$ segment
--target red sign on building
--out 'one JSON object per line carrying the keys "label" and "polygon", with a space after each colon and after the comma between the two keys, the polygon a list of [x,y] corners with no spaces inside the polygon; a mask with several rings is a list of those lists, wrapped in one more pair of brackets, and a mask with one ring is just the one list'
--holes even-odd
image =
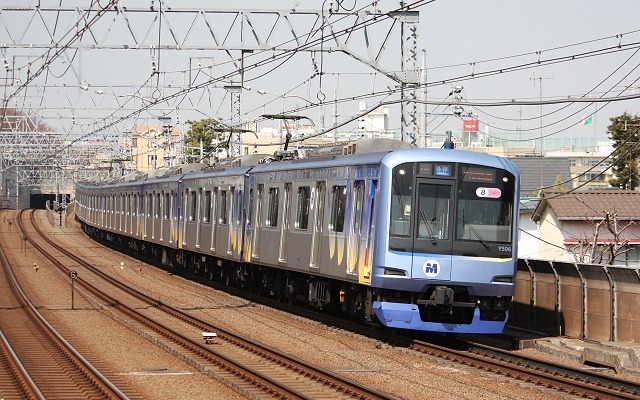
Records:
{"label": "red sign on building", "polygon": [[473,133],[478,132],[478,120],[472,119],[474,120],[463,120],[463,132],[468,132]]}

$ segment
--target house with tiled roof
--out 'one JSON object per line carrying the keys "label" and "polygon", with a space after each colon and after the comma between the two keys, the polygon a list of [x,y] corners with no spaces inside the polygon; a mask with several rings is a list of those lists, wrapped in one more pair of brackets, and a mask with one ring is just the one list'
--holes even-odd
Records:
{"label": "house with tiled roof", "polygon": [[592,190],[590,191],[544,191],[543,196],[536,208],[531,219],[538,224],[539,255],[535,258],[561,261],[608,264],[611,257],[610,250],[613,245],[616,249],[615,264],[637,268],[640,264],[640,192],[628,190]]}

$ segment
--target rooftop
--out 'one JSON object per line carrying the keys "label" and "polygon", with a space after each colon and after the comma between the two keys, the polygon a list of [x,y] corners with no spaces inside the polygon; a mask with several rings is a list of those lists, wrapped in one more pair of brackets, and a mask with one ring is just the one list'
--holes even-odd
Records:
{"label": "rooftop", "polygon": [[539,220],[547,207],[553,209],[559,220],[575,220],[589,218],[602,218],[606,212],[617,214],[617,220],[640,220],[640,192],[629,190],[601,190],[579,191],[570,192],[553,190],[554,191],[544,191],[542,200],[538,205],[534,213],[533,220]]}

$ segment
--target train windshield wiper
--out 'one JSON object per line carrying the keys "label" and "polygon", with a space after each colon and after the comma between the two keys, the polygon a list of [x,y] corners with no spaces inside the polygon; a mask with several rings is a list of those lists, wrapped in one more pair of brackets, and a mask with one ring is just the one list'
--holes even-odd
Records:
{"label": "train windshield wiper", "polygon": [[424,210],[420,210],[420,214],[426,226],[430,236],[429,236],[433,245],[437,245],[437,242],[432,228],[431,223],[427,218],[425,213]]}
{"label": "train windshield wiper", "polygon": [[483,237],[481,235],[473,226],[473,225],[464,219],[463,218],[463,223],[467,225],[474,234],[475,234],[478,239],[483,245],[487,251],[491,251],[491,246],[487,244]]}

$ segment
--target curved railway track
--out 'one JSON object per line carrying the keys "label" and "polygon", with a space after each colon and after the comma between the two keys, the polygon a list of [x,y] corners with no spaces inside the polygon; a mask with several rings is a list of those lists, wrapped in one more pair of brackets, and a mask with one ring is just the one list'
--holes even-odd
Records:
{"label": "curved railway track", "polygon": [[[105,273],[58,245],[41,232],[34,220],[34,212],[30,216],[31,225],[46,243],[46,247],[33,238],[27,237],[30,243],[44,255],[52,252],[47,248],[54,248],[70,261],[62,263],[54,254],[49,256],[50,262],[68,274],[69,268],[63,264],[77,264],[79,276],[89,272],[127,295],[113,294],[113,289],[97,285],[79,277],[75,280],[82,288],[124,314],[139,325],[139,330],[179,352],[181,357],[206,373],[212,374],[244,393],[255,398],[267,398],[307,399],[322,398],[378,399],[389,399],[393,397],[357,383],[330,371],[317,367],[268,347],[244,338],[209,322],[193,316],[181,310],[140,292]],[[215,345],[203,343],[201,332],[216,332]],[[22,230],[26,233],[23,218],[18,218]],[[143,301],[147,307],[132,304]],[[167,323],[167,315],[173,320]],[[141,308],[149,309],[146,313]]]}
{"label": "curved railway track", "polygon": [[3,308],[0,314],[0,328],[2,334],[0,342],[0,361],[8,379],[0,379],[0,392],[7,398],[43,399],[48,398],[83,399],[91,398],[108,399],[127,399],[128,397],[66,341],[47,321],[30,300],[19,284],[4,249],[0,246],[0,259],[4,272],[1,285],[8,290],[1,290],[2,304],[13,304]]}

